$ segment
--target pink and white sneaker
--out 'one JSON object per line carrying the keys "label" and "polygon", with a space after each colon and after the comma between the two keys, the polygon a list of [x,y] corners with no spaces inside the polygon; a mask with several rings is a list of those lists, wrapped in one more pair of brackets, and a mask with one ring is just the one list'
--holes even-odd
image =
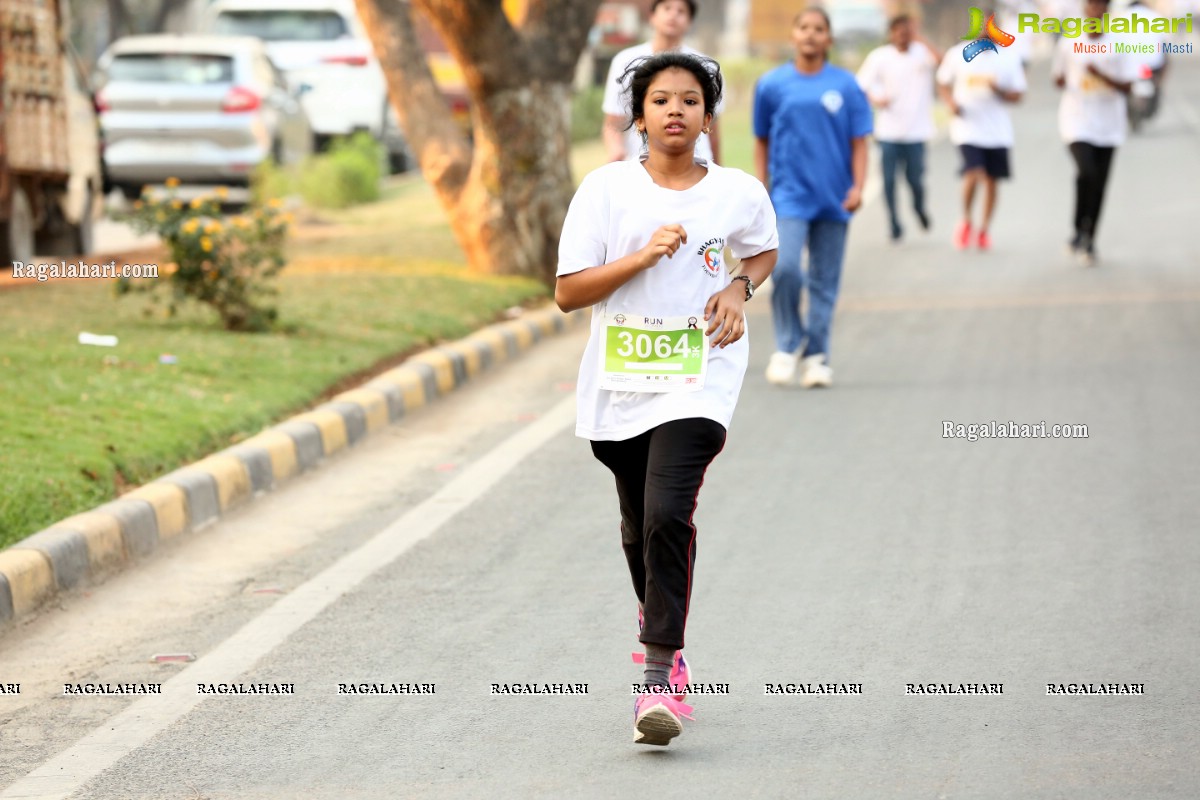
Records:
{"label": "pink and white sneaker", "polygon": [[653,693],[640,695],[635,699],[634,718],[634,742],[640,744],[666,746],[674,738],[682,733],[683,727],[681,717],[690,720],[694,719],[691,715],[693,708],[667,694]]}

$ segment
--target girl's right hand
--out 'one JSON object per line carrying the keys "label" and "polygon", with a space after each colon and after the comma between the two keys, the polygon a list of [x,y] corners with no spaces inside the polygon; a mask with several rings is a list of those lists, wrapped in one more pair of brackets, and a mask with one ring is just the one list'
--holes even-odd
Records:
{"label": "girl's right hand", "polygon": [[655,265],[664,256],[671,258],[680,247],[687,242],[687,233],[680,224],[670,224],[659,227],[654,233],[647,244],[639,253],[642,257],[642,268],[647,269]]}

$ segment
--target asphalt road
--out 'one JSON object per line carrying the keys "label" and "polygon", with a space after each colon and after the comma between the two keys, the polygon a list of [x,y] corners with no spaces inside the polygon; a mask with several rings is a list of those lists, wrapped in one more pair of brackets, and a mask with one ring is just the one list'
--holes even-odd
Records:
{"label": "asphalt road", "polygon": [[[761,375],[771,348],[765,302],[752,302],[752,363],[728,445],[709,473],[697,512],[699,559],[688,636],[697,681],[728,685],[730,693],[695,698],[697,720],[666,750],[632,745],[630,684],[636,680],[634,606],[619,544],[611,479],[571,433],[571,393],[583,334],[558,339],[262,502],[85,595],[77,596],[0,637],[0,683],[21,681],[23,693],[0,698],[0,797],[151,798],[609,797],[1188,798],[1200,795],[1197,665],[1200,660],[1199,506],[1200,260],[1194,246],[1200,161],[1200,62],[1179,63],[1161,119],[1118,153],[1095,270],[1078,266],[1062,255],[1070,218],[1071,164],[1054,130],[1054,99],[1040,70],[1019,118],[1014,181],[1002,188],[993,253],[957,253],[947,243],[956,211],[955,156],[944,142],[933,149],[929,173],[937,233],[889,247],[878,201],[855,222],[834,341],[835,388],[811,392],[768,387]],[[991,422],[1087,425],[1087,439],[944,439],[943,424]],[[65,682],[164,682],[163,695],[140,698],[63,697]],[[198,696],[197,683],[294,684],[292,696]],[[435,684],[436,694],[338,696],[339,683]],[[1143,695],[1048,696],[1046,684],[1141,684]],[[494,696],[493,684],[588,684],[587,695]],[[857,695],[765,695],[765,684],[862,684]],[[1003,684],[1003,694],[953,696],[907,693],[908,684]],[[195,653],[192,664],[151,664],[153,653]]]}

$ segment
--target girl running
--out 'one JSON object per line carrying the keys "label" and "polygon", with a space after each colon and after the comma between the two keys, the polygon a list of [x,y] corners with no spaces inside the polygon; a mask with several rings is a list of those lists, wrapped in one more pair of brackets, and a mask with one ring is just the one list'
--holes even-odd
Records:
{"label": "girl running", "polygon": [[[777,243],[774,213],[763,185],[740,170],[723,168],[695,157],[696,139],[709,127],[723,87],[716,62],[672,51],[647,58],[627,71],[632,122],[648,147],[641,160],[610,163],[587,175],[573,198],[562,230],[555,299],[564,312],[593,306],[591,332],[579,370],[577,436],[590,440],[594,456],[615,474],[622,540],[642,622],[640,640],[645,648],[644,690],[636,697],[634,742],[663,746],[680,733],[691,708],[682,702],[690,673],[682,653],[696,551],[693,516],[706,469],[723,447],[749,358],[744,305],[774,268]],[[726,248],[742,260],[741,273],[731,280],[723,261]]]}

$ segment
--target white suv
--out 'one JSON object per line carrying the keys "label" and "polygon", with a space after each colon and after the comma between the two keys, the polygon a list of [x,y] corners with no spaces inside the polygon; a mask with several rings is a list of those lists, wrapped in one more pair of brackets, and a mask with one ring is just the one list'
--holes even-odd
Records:
{"label": "white suv", "polygon": [[379,141],[388,141],[390,150],[404,145],[389,134],[396,120],[388,102],[384,76],[355,11],[354,0],[215,0],[206,11],[205,29],[214,34],[255,36],[262,40],[273,63],[283,72],[291,88],[302,92],[301,100],[319,147],[332,137],[366,130]]}

